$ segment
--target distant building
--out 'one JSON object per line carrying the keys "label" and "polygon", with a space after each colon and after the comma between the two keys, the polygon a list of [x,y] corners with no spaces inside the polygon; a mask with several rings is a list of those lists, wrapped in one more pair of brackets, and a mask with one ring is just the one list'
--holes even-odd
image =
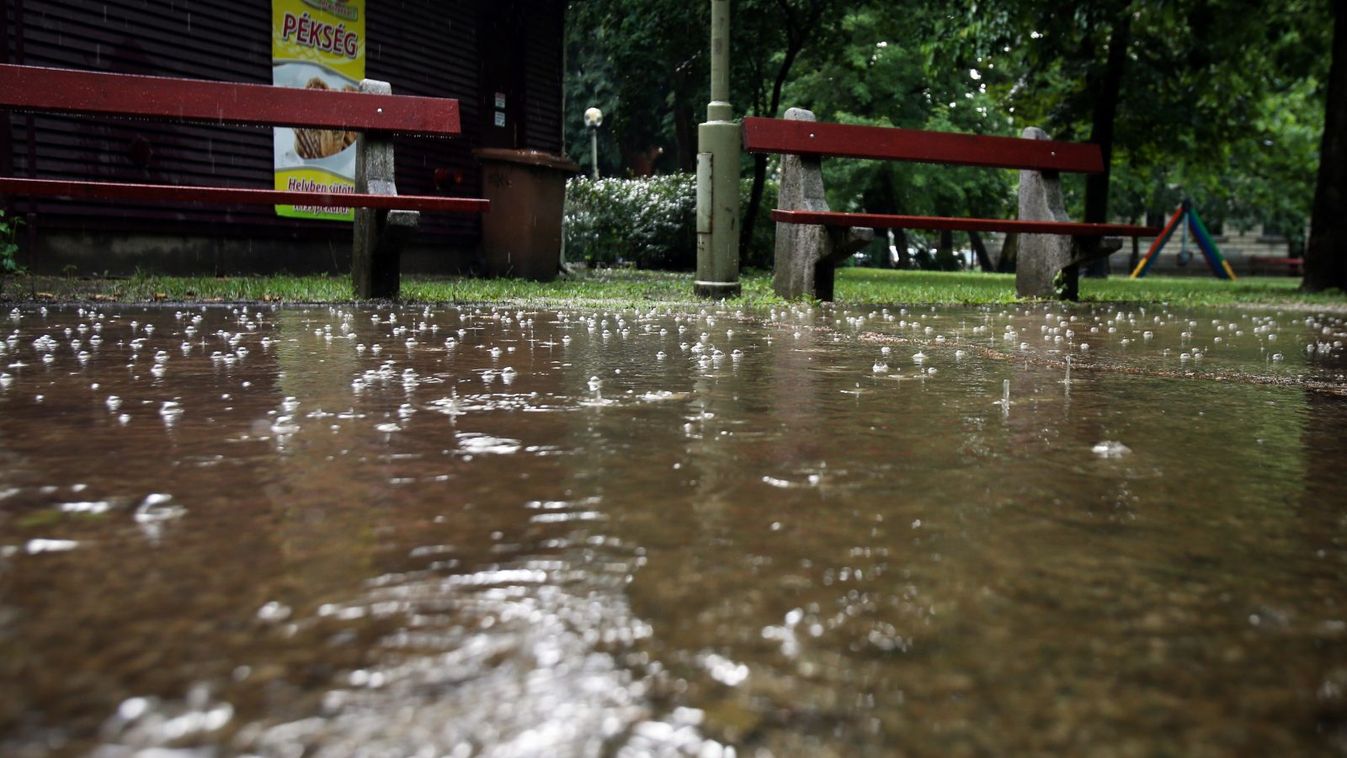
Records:
{"label": "distant building", "polygon": [[[482,196],[480,168],[470,152],[479,147],[525,148],[560,154],[563,149],[562,109],[564,0],[365,0],[365,77],[390,81],[395,93],[460,99],[464,134],[459,140],[401,139],[397,149],[398,187],[402,193]],[[140,269],[178,273],[348,271],[350,223],[281,218],[269,207],[225,209],[209,207],[67,202],[0,197],[5,208],[30,220],[21,240],[31,242],[24,261],[37,271],[54,271],[71,264],[84,271],[124,273]],[[265,84],[272,84],[273,0],[236,0],[227,3],[187,0],[0,0],[0,57],[5,63]],[[268,188],[274,175],[272,129],[176,125],[13,113],[0,120],[0,173],[11,176]],[[404,260],[404,270],[450,273],[474,266],[481,235],[478,217],[428,214]],[[294,0],[318,7],[341,0]]]}

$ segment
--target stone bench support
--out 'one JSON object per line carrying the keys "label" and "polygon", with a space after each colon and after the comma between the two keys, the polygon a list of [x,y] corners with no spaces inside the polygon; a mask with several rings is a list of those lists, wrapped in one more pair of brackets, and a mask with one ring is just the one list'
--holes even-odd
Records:
{"label": "stone bench support", "polygon": [[[872,229],[857,227],[839,228],[802,224],[776,223],[773,288],[778,295],[789,300],[807,295],[822,300],[833,300],[835,267],[842,261],[871,242],[875,236]],[[821,171],[821,158],[784,154],[781,158],[781,172],[778,208],[786,210],[828,211],[829,207],[826,199]],[[786,120],[816,121],[814,114],[806,109],[791,108],[783,115]]]}
{"label": "stone bench support", "polygon": [[[352,267],[356,295],[361,298],[397,298],[400,290],[400,262],[401,252],[418,227],[419,211],[366,208],[356,208],[354,225]],[[355,193],[398,196],[395,180],[394,147],[390,136],[385,134],[368,135],[362,131],[357,141]],[[360,82],[360,92],[391,95],[391,86],[388,82],[366,79]]]}

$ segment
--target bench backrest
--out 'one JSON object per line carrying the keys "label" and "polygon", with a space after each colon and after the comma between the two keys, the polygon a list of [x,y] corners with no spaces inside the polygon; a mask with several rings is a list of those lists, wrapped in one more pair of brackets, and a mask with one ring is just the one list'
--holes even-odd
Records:
{"label": "bench backrest", "polygon": [[458,101],[452,99],[294,88],[46,68],[3,64],[0,70],[0,109],[41,112],[109,116],[217,124],[265,126],[296,126],[357,131],[446,136],[461,133]]}
{"label": "bench backrest", "polygon": [[893,160],[999,168],[1086,173],[1101,173],[1105,168],[1099,145],[879,127],[751,117],[743,121],[744,148],[751,152]]}

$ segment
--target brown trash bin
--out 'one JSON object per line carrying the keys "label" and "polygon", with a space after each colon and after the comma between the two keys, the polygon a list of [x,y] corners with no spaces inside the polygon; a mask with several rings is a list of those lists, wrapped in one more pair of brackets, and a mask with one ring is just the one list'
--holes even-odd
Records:
{"label": "brown trash bin", "polygon": [[473,156],[483,164],[482,180],[484,196],[491,202],[490,211],[482,216],[482,245],[486,276],[510,276],[548,282],[555,278],[560,267],[562,250],[562,224],[566,180],[582,170],[577,164],[565,157],[534,150],[483,148],[473,151]]}

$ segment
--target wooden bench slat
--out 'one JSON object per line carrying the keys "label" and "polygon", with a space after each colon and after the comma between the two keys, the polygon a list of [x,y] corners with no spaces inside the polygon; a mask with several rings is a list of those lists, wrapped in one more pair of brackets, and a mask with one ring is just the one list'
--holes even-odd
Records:
{"label": "wooden bench slat", "polygon": [[917,216],[885,214],[774,210],[770,214],[773,220],[781,223],[868,227],[879,229],[892,228],[992,232],[1034,233],[1073,236],[1153,236],[1159,233],[1159,228],[1119,224],[1037,221],[998,219]]}
{"label": "wooden bench slat", "polygon": [[300,205],[330,207],[361,207],[398,210],[481,213],[489,210],[490,202],[484,199],[410,195],[389,195],[303,192],[262,189],[164,185],[35,179],[0,177],[0,194],[17,194],[77,200],[209,203],[219,205]]}
{"label": "wooden bench slat", "polygon": [[461,134],[459,103],[453,99],[279,87],[267,85],[203,81],[3,64],[0,68],[0,108],[26,111],[111,116],[234,125],[288,126],[442,136]]}
{"label": "wooden bench slat", "polygon": [[894,160],[999,168],[1094,173],[1103,172],[1103,157],[1098,145],[1090,144],[938,132],[894,128],[750,117],[743,121],[744,148],[752,152]]}
{"label": "wooden bench slat", "polygon": [[1251,272],[1260,273],[1267,271],[1283,271],[1288,275],[1300,275],[1303,269],[1303,259],[1299,258],[1260,256],[1250,256],[1248,260]]}

